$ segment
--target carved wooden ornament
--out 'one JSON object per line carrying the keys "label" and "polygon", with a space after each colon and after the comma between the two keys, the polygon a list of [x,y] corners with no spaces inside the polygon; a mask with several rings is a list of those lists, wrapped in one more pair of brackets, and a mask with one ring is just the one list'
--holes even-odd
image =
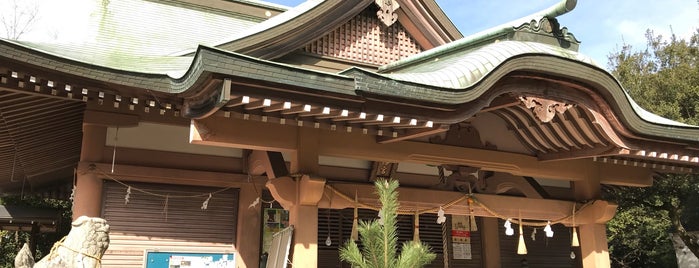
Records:
{"label": "carved wooden ornament", "polygon": [[518,97],[527,108],[532,109],[534,116],[542,122],[545,123],[549,122],[555,117],[556,113],[562,114],[572,107],[573,105],[551,100],[541,98],[529,97]]}
{"label": "carved wooden ornament", "polygon": [[370,180],[374,181],[378,179],[385,179],[387,180],[393,178],[397,170],[398,163],[385,162],[381,161],[377,161],[373,163]]}
{"label": "carved wooden ornament", "polygon": [[390,26],[397,21],[398,15],[395,11],[400,7],[396,0],[375,0],[375,2],[379,8],[379,10],[377,13],[378,18],[387,26]]}

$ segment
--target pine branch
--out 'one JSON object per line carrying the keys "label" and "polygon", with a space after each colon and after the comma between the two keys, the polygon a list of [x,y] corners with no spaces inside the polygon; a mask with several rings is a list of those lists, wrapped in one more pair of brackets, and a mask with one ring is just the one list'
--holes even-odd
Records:
{"label": "pine branch", "polygon": [[353,267],[362,268],[367,267],[366,262],[361,253],[357,245],[354,241],[350,240],[344,247],[340,248],[340,259],[349,263]]}
{"label": "pine branch", "polygon": [[340,251],[340,258],[349,263],[354,267],[369,268],[386,268],[421,267],[433,261],[436,255],[430,252],[429,247],[418,242],[409,242],[402,245],[402,253],[397,258],[397,246],[398,242],[397,225],[397,213],[399,206],[397,189],[399,185],[396,180],[384,181],[386,180],[379,180],[375,182],[375,189],[382,207],[379,213],[380,220],[364,221],[359,222],[358,230],[363,249],[360,251],[357,244],[353,241],[348,242]]}

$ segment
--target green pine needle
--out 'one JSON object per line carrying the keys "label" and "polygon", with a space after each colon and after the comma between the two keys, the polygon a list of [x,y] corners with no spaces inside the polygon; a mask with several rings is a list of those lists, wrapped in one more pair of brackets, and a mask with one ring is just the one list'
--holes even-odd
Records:
{"label": "green pine needle", "polygon": [[379,180],[375,182],[375,188],[382,206],[380,215],[383,225],[377,220],[359,222],[358,230],[363,247],[361,251],[358,246],[354,241],[349,241],[345,246],[340,249],[340,258],[344,261],[350,263],[352,267],[363,268],[389,268],[412,267],[422,267],[430,263],[435,259],[436,255],[432,253],[428,246],[422,243],[410,241],[403,244],[401,254],[397,257],[397,249],[398,239],[397,228],[398,194],[397,189],[399,185],[397,180]]}

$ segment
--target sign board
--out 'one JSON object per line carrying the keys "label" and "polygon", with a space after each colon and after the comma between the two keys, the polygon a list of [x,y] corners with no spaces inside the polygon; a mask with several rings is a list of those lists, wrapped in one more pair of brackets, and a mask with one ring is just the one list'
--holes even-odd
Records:
{"label": "sign board", "polygon": [[266,268],[286,268],[287,266],[290,247],[292,237],[293,233],[293,226],[290,226],[274,234],[273,237],[272,242],[270,246],[268,260],[267,258]]}
{"label": "sign board", "polygon": [[236,257],[234,253],[209,253],[187,252],[164,252],[146,251],[146,256],[145,268],[235,268]]}
{"label": "sign board", "polygon": [[289,226],[289,213],[287,210],[275,208],[264,208],[262,227],[263,236],[262,247],[262,253],[270,254],[270,247],[275,233],[277,233]]}
{"label": "sign board", "polygon": [[470,224],[468,216],[456,215],[452,215],[452,232],[451,230],[452,242],[453,258],[458,260],[459,259],[472,259],[471,242],[471,232],[467,226]]}

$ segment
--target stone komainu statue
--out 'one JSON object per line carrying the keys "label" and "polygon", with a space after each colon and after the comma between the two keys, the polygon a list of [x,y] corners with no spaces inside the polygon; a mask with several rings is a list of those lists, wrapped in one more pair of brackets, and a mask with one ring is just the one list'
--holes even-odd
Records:
{"label": "stone komainu statue", "polygon": [[81,216],[72,223],[71,232],[60,241],[55,243],[49,254],[35,264],[31,253],[26,244],[22,248],[15,259],[15,268],[42,268],[46,267],[59,268],[71,268],[76,267],[95,268],[100,267],[101,259],[109,244],[109,226],[104,219]]}

